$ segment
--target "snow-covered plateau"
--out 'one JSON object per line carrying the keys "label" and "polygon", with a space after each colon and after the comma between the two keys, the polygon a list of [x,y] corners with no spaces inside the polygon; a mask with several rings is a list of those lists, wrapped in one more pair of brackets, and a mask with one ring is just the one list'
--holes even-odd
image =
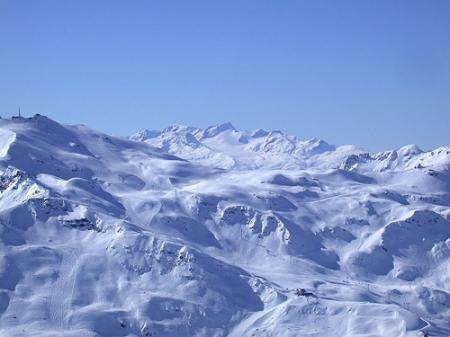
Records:
{"label": "snow-covered plateau", "polygon": [[424,152],[414,145],[379,153],[370,153],[353,146],[334,146],[317,139],[303,141],[278,131],[238,131],[229,123],[202,129],[175,125],[161,131],[142,131],[127,139],[110,136],[79,125],[63,125],[38,114],[31,118],[0,119],[0,336],[68,336],[237,337],[313,337],[353,337],[450,336],[450,146]]}

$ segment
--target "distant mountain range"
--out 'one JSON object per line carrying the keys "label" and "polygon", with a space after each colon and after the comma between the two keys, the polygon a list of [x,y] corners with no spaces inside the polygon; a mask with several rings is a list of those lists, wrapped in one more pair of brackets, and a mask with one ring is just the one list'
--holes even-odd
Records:
{"label": "distant mountain range", "polygon": [[438,165],[448,166],[449,162],[450,147],[442,147],[433,151],[425,152],[415,145],[408,145],[399,149],[371,154],[353,145],[346,145],[337,147],[319,139],[314,139],[303,141],[294,136],[287,135],[280,131],[267,131],[260,129],[252,131],[238,131],[229,123],[225,123],[203,129],[180,125],[173,125],[161,131],[157,130],[144,130],[129,137],[133,140],[143,141],[166,152],[183,158],[210,166],[226,169],[254,169],[258,168],[279,169],[287,168],[306,169],[323,169],[340,168],[348,170],[360,169],[374,171],[393,170],[404,170],[412,168],[421,168]]}

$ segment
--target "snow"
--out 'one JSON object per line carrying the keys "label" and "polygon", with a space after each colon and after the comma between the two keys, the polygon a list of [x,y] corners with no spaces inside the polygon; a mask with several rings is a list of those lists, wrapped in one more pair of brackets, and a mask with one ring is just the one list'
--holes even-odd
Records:
{"label": "snow", "polygon": [[11,145],[15,140],[15,133],[11,132],[8,130],[1,130],[0,137],[0,158],[4,158],[8,153],[9,149]]}
{"label": "snow", "polygon": [[[450,147],[441,147],[433,151],[423,151],[412,145],[379,153],[370,153],[351,145],[337,147],[318,139],[304,141],[279,131],[239,131],[229,123],[202,129],[178,125],[159,131],[143,131],[127,139],[110,136],[79,125],[63,125],[37,114],[31,118],[0,119],[0,336],[9,336],[299,336],[450,336]],[[305,289],[313,296],[299,296],[299,289]]]}
{"label": "snow", "polygon": [[[327,167],[328,154],[335,156],[343,156],[348,151],[354,152],[354,149],[344,145],[338,149],[322,140],[314,139],[303,141],[279,131],[267,131],[260,129],[252,131],[238,131],[229,123],[225,123],[202,130],[198,128],[178,125],[171,126],[159,132],[146,130],[132,135],[130,139],[142,141],[168,152],[189,160],[209,166],[227,169],[251,169],[263,167],[272,168],[287,168],[293,165],[304,168],[310,166],[313,160],[316,166],[318,161]],[[322,160],[317,157],[324,155]]]}

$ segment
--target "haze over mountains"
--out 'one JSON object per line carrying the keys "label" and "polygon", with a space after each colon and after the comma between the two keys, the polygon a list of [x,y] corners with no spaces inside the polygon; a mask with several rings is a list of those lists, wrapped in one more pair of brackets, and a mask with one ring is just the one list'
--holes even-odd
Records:
{"label": "haze over mountains", "polygon": [[[172,126],[160,131],[145,130],[125,139],[110,136],[83,126],[62,125],[44,116],[37,115],[31,118],[0,119],[0,336],[9,336],[318,336],[450,336],[450,146],[426,152],[413,145],[378,153],[369,153],[354,146],[334,146],[318,139],[303,141],[278,131],[238,131],[229,123],[202,129],[185,126]],[[312,295],[305,297],[302,288]]]}

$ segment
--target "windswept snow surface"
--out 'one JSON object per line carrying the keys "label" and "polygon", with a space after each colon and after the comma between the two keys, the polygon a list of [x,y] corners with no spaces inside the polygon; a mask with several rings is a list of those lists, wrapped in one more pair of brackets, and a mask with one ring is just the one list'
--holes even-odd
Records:
{"label": "windswept snow surface", "polygon": [[[336,147],[317,139],[302,141],[278,131],[237,131],[230,123],[203,129],[175,125],[162,131],[143,131],[127,140],[106,135],[83,126],[64,126],[37,114],[32,118],[0,119],[0,336],[203,336],[207,337],[294,336],[450,336],[450,146],[426,152],[414,146],[373,154],[351,146]],[[305,289],[312,296],[300,296],[296,289]]]}

